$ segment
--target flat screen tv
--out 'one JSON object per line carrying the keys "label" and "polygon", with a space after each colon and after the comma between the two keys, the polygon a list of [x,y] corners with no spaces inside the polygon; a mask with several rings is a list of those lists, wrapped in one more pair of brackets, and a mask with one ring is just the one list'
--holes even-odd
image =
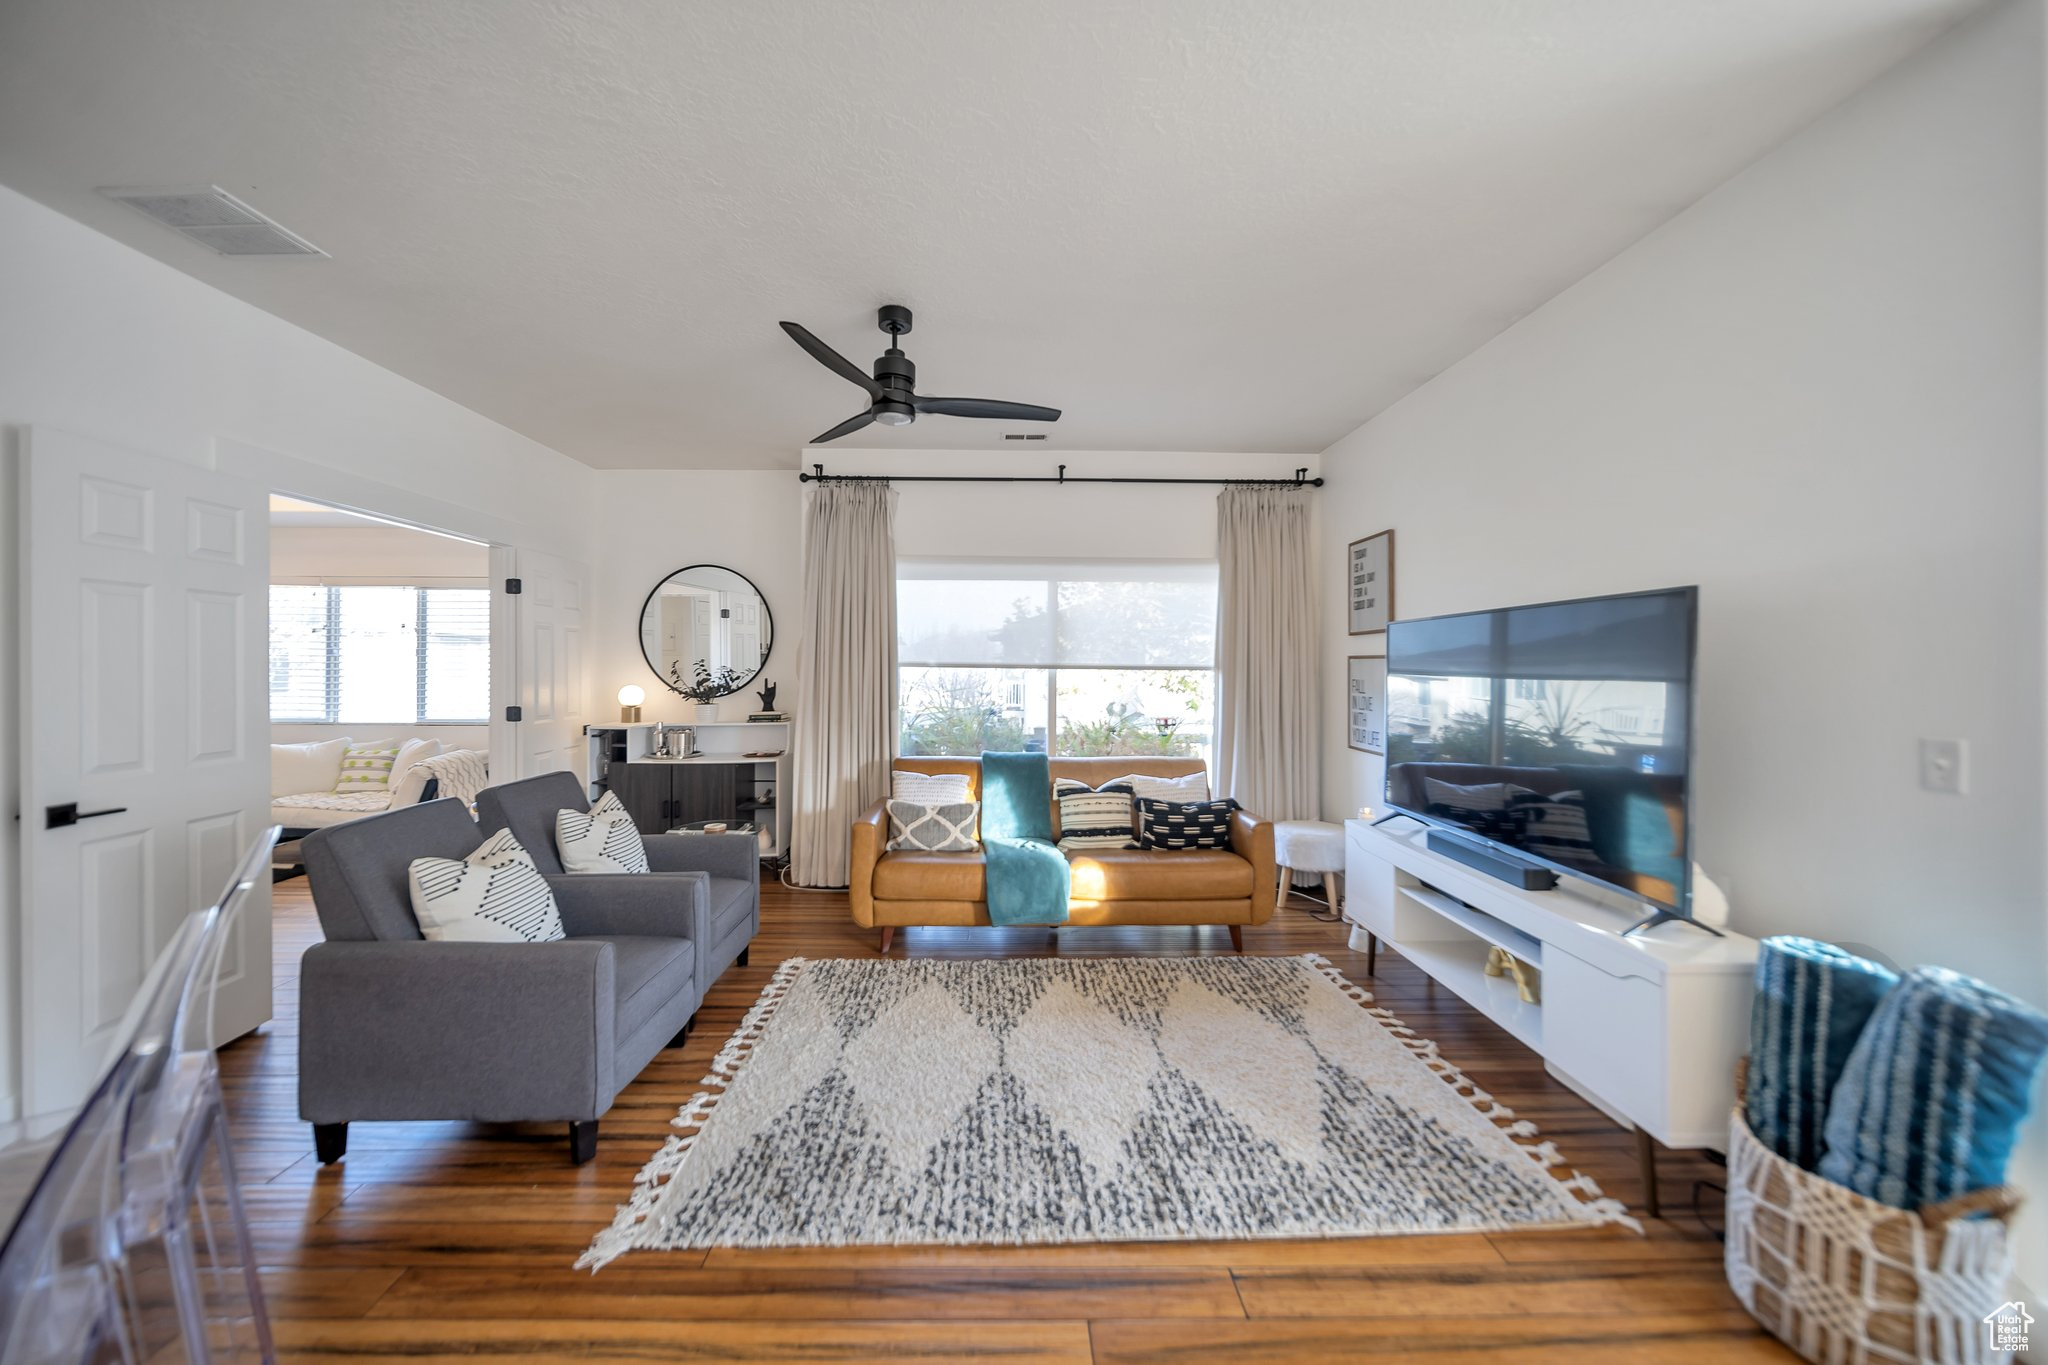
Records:
{"label": "flat screen tv", "polygon": [[1687,587],[1393,622],[1387,633],[1386,802],[1389,807],[1528,862],[1617,889],[1652,906],[1656,919],[1690,914],[1689,788],[1697,588]]}

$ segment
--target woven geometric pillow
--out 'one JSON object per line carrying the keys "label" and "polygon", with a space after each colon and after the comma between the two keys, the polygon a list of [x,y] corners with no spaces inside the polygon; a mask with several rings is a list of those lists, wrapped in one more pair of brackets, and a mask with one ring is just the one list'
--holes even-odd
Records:
{"label": "woven geometric pillow", "polygon": [[1113,783],[1100,790],[1094,790],[1081,783],[1063,784],[1057,790],[1060,824],[1059,849],[1066,850],[1101,848],[1129,849],[1138,847],[1134,835],[1134,796],[1130,789]]}
{"label": "woven geometric pillow", "polygon": [[434,941],[546,942],[564,939],[565,933],[551,888],[510,830],[502,830],[462,860],[433,857],[414,859],[408,868],[411,905],[424,937]]}
{"label": "woven geometric pillow", "polygon": [[1591,864],[1598,861],[1591,839],[1583,795],[1578,791],[1564,791],[1548,797],[1510,786],[1509,804],[1507,810],[1519,823],[1515,843],[1528,852],[1544,858],[1569,864]]}
{"label": "woven geometric pillow", "polygon": [[565,808],[557,811],[555,836],[564,871],[572,874],[647,873],[650,867],[641,835],[616,793],[608,790],[587,813]]}
{"label": "woven geometric pillow", "polygon": [[891,830],[886,849],[937,852],[974,852],[980,849],[976,834],[979,806],[977,802],[960,802],[938,805],[892,799],[886,804]]}
{"label": "woven geometric pillow", "polygon": [[1234,799],[1183,803],[1141,798],[1138,803],[1140,846],[1145,849],[1185,850],[1192,849],[1230,849],[1230,814],[1241,808]]}
{"label": "woven geometric pillow", "polygon": [[390,777],[402,744],[389,741],[374,741],[367,744],[351,744],[344,752],[335,792],[345,792],[388,788]]}

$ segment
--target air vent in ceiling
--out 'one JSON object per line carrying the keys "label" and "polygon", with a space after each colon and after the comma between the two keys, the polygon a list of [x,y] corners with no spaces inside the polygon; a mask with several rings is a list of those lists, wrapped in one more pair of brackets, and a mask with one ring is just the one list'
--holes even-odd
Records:
{"label": "air vent in ceiling", "polygon": [[224,256],[326,256],[325,252],[287,230],[219,188],[210,186],[199,188],[101,188],[100,194],[129,206]]}
{"label": "air vent in ceiling", "polygon": [[1042,441],[1046,439],[1045,434],[1037,433],[1005,433],[1003,439],[1013,441]]}

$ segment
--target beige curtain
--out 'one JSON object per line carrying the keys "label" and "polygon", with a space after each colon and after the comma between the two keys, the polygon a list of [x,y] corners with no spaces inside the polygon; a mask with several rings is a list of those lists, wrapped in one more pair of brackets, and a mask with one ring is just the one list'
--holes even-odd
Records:
{"label": "beige curtain", "polygon": [[896,496],[888,484],[814,484],[805,509],[803,617],[797,664],[798,698],[793,747],[792,878],[803,887],[840,887],[849,882],[850,826],[858,815],[887,795],[896,740],[898,684],[893,520]]}
{"label": "beige curtain", "polygon": [[1219,495],[1218,718],[1215,766],[1216,788],[1262,818],[1278,820],[1320,818],[1320,643],[1310,493],[1300,488],[1228,487]]}

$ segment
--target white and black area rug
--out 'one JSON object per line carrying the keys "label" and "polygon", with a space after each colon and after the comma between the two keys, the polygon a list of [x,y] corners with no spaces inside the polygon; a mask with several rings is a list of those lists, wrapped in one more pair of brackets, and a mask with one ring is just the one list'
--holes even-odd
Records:
{"label": "white and black area rug", "polygon": [[1482,1230],[1628,1220],[1585,1176],[1557,1177],[1557,1152],[1450,1066],[1319,957],[1233,958],[962,961],[791,961],[784,964],[675,1125],[681,1129],[642,1171],[639,1189],[579,1264],[598,1267],[627,1250],[877,1244],[992,1244],[1339,1236]]}

